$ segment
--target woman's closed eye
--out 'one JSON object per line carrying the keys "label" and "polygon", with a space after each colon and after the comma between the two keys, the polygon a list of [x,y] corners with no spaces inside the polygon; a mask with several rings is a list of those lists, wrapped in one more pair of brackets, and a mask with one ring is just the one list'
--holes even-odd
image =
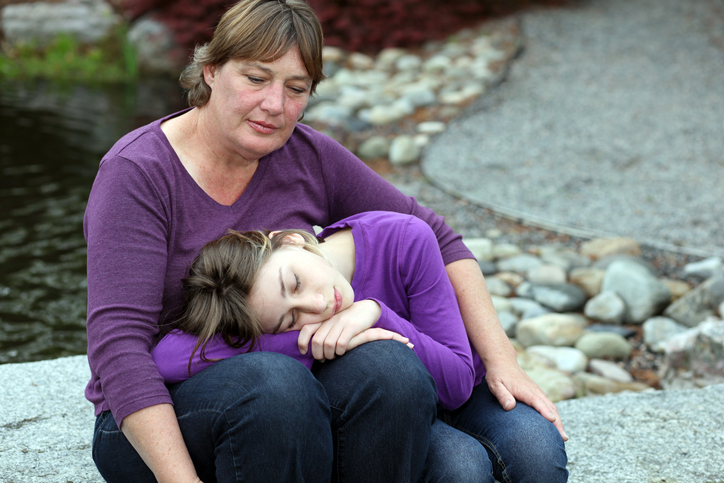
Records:
{"label": "woman's closed eye", "polygon": [[295,285],[294,292],[297,293],[299,292],[301,285],[300,279],[298,275],[295,272],[294,276],[295,280]]}
{"label": "woman's closed eye", "polygon": [[252,76],[247,76],[248,80],[253,84],[260,84],[264,82],[264,79],[258,77]]}
{"label": "woman's closed eye", "polygon": [[290,90],[294,93],[298,95],[301,95],[306,93],[307,91],[307,89],[299,87],[290,87]]}

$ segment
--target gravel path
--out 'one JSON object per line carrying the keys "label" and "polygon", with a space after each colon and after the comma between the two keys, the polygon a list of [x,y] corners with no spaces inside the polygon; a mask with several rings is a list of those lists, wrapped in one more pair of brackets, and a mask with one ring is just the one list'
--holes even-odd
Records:
{"label": "gravel path", "polygon": [[[481,212],[458,203],[439,211],[448,215],[450,223],[464,225],[478,213],[488,219],[483,230],[502,225],[505,231],[534,224],[554,231],[523,229],[522,242],[538,237],[561,240],[560,232],[581,236],[630,236],[654,249],[665,249],[657,257],[682,259],[683,254],[702,256],[724,255],[724,205],[721,192],[724,167],[724,0],[684,2],[677,0],[590,0],[576,2],[573,7],[530,11],[521,14],[525,48],[504,83],[485,94],[428,147],[422,161],[422,172],[436,187],[522,223],[489,220],[491,211]],[[429,204],[440,198],[418,182],[417,173],[409,171],[390,178],[395,184]],[[458,226],[467,235],[472,227]]]}

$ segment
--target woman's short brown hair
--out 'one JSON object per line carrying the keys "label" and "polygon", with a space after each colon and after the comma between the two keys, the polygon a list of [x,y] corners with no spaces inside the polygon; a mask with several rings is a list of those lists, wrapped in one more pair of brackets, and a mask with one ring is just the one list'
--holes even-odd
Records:
{"label": "woman's short brown hair", "polygon": [[322,58],[323,36],[321,24],[311,7],[303,0],[241,0],[224,14],[215,30],[212,41],[204,45],[196,47],[192,61],[180,75],[180,86],[186,90],[188,105],[202,107],[207,103],[211,94],[211,89],[206,83],[203,76],[203,68],[208,65],[221,66],[231,59],[253,60],[265,62],[269,62],[284,55],[293,47],[298,47],[303,64],[312,79],[311,94],[313,94],[318,83],[324,79]]}

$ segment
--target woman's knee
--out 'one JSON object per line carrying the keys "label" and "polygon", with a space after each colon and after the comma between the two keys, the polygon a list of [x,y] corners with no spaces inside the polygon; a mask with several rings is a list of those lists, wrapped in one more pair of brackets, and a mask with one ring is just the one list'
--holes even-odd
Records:
{"label": "woman's knee", "polygon": [[555,426],[540,415],[534,409],[524,406],[526,410],[532,413],[519,428],[511,428],[507,445],[509,450],[505,452],[505,472],[511,477],[512,481],[532,481],[544,483],[562,483],[568,480],[567,457],[564,443]]}
{"label": "woman's knee", "polygon": [[492,483],[496,480],[493,476],[493,468],[487,452],[483,445],[474,438],[445,424],[437,418],[432,427],[429,448],[422,480],[427,483],[448,482],[471,483]]}

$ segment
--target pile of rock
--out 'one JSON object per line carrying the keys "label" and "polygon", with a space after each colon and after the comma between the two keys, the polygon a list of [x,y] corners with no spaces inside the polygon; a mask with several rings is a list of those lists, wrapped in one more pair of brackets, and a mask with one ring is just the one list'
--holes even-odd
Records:
{"label": "pile of rock", "polygon": [[503,327],[515,344],[520,365],[541,387],[551,400],[558,401],[589,395],[612,393],[626,390],[641,391],[652,387],[651,379],[636,380],[625,367],[634,350],[632,339],[642,333],[646,351],[662,354],[663,364],[656,378],[664,388],[698,387],[724,382],[724,322],[720,317],[724,312],[724,273],[721,259],[713,258],[687,265],[682,276],[687,279],[703,279],[694,289],[684,281],[658,277],[642,258],[639,245],[630,238],[592,240],[583,244],[578,252],[565,248],[546,246],[525,253],[515,245],[494,243],[491,239],[469,239],[465,242],[478,259]]}
{"label": "pile of rock", "polygon": [[16,3],[4,6],[1,10],[0,27],[5,38],[10,44],[32,43],[36,42],[40,45],[44,45],[56,38],[60,34],[66,34],[86,43],[94,43],[99,41],[110,34],[112,30],[122,22],[122,18],[116,14],[110,4],[103,0],[68,0],[61,2],[28,2]]}
{"label": "pile of rock", "polygon": [[478,29],[470,29],[459,32],[445,41],[428,42],[416,51],[397,48],[387,48],[374,57],[359,53],[349,53],[334,47],[325,47],[323,51],[325,74],[329,77],[318,86],[316,95],[310,102],[303,121],[321,130],[329,130],[331,135],[337,139],[358,133],[358,143],[344,143],[362,159],[387,158],[392,164],[401,165],[417,161],[431,136],[445,130],[445,122],[459,114],[460,110],[504,77],[508,62],[519,50],[519,26],[513,19],[497,24],[488,23]]}

